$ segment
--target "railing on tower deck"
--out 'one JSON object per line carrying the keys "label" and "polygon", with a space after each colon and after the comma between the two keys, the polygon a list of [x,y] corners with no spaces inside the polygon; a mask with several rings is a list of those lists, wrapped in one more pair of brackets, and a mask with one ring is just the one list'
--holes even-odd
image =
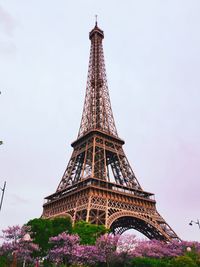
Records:
{"label": "railing on tower deck", "polygon": [[51,202],[66,196],[72,194],[76,191],[77,192],[86,188],[91,187],[106,191],[115,192],[116,192],[133,196],[138,198],[147,199],[153,201],[155,201],[154,194],[138,189],[128,187],[118,184],[105,181],[97,178],[89,177],[73,185],[66,187],[66,188],[46,197],[44,201],[44,205]]}

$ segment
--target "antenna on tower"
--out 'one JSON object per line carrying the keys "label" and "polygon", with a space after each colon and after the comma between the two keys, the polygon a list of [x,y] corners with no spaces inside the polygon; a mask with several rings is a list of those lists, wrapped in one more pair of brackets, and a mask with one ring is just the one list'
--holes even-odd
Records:
{"label": "antenna on tower", "polygon": [[97,19],[98,15],[96,13],[95,18],[95,26],[97,26]]}

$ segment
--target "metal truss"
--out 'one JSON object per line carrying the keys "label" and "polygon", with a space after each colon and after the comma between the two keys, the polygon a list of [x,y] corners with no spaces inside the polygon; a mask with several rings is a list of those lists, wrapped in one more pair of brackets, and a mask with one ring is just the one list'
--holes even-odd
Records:
{"label": "metal truss", "polygon": [[142,189],[126,157],[122,147],[122,142],[118,138],[113,139],[99,132],[94,132],[91,137],[86,138],[80,143],[76,143],[70,160],[66,170],[60,183],[58,187],[57,191],[59,191],[82,180],[87,178],[92,177],[100,179],[122,185],[137,189]]}

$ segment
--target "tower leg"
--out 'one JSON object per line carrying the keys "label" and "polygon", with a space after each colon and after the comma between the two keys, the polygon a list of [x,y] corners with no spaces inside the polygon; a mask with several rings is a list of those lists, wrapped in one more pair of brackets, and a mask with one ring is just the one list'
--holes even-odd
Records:
{"label": "tower leg", "polygon": [[88,206],[87,209],[86,222],[89,222],[89,218],[91,203],[91,196],[89,196]]}

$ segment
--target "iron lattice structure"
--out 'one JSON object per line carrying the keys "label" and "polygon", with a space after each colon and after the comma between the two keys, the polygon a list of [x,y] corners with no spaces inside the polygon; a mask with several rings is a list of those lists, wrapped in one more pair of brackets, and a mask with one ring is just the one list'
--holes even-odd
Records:
{"label": "iron lattice structure", "polygon": [[149,238],[169,241],[173,239],[179,239],[175,233],[156,210],[156,204],[153,194],[143,190],[138,181],[128,161],[123,149],[124,141],[118,137],[111,106],[107,82],[104,59],[102,41],[104,37],[103,31],[98,27],[96,22],[95,28],[89,33],[91,44],[86,93],[81,123],[78,135],[77,140],[72,143],[73,151],[67,167],[55,193],[45,198],[46,203],[43,206],[43,218],[49,218],[57,216],[70,216],[73,223],[79,220],[84,220],[91,223],[104,225],[115,233],[122,233],[128,229],[132,228],[137,230]]}

